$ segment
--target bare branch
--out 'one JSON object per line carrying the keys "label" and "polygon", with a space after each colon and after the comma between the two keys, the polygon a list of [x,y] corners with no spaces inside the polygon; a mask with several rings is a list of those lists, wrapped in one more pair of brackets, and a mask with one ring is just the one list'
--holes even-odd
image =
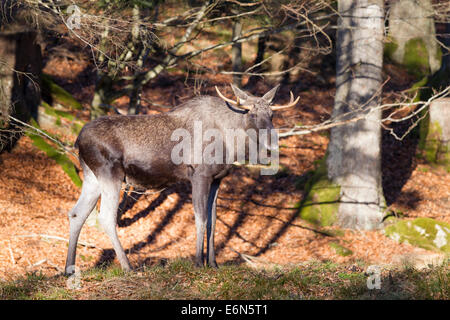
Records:
{"label": "bare branch", "polygon": [[[362,112],[360,108],[355,111],[351,111],[342,115],[338,118],[327,120],[317,125],[309,126],[295,126],[287,131],[279,133],[279,137],[283,138],[296,135],[303,135],[325,130],[335,127],[344,125],[368,118],[370,114],[378,110],[384,110],[392,108],[403,107],[416,108],[406,116],[399,118],[394,118],[392,115],[398,111],[395,110],[385,118],[381,119],[380,124],[392,134],[396,139],[401,140],[425,117],[421,117],[413,123],[412,127],[409,128],[405,134],[400,137],[395,134],[391,128],[390,130],[382,123],[386,121],[401,122],[417,116],[435,100],[441,98],[448,96],[450,93],[450,85],[447,88],[435,94],[426,101],[419,101],[403,102],[383,104],[369,109],[363,114],[357,115]],[[415,107],[420,106],[419,108]]]}

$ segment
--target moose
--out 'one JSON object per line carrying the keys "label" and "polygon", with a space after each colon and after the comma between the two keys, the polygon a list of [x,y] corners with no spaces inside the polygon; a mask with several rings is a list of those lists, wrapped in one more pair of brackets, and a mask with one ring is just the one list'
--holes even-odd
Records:
{"label": "moose", "polygon": [[228,99],[216,88],[219,97],[209,96],[198,96],[164,113],[153,115],[122,115],[104,116],[90,122],[83,127],[75,143],[84,177],[81,194],[75,205],[68,213],[70,228],[69,242],[65,273],[71,275],[74,271],[78,238],[82,227],[101,196],[100,211],[98,217],[99,222],[112,244],[121,267],[127,271],[131,270],[131,266],[118,237],[116,227],[120,193],[123,182],[146,189],[160,188],[182,180],[191,182],[196,231],[196,246],[195,265],[204,266],[204,243],[205,231],[207,237],[206,264],[211,267],[217,267],[214,248],[214,238],[216,219],[216,202],[221,179],[227,175],[232,164],[228,163],[183,163],[175,164],[171,157],[172,151],[176,144],[171,138],[172,132],[181,128],[191,133],[195,122],[200,123],[204,129],[212,128],[223,132],[227,129],[253,129],[257,131],[263,129],[273,130],[272,118],[273,111],[294,106],[299,100],[299,96],[295,101],[291,91],[291,101],[286,105],[271,105],[279,85],[270,90],[263,97],[256,97],[232,85],[231,86],[237,100]]}

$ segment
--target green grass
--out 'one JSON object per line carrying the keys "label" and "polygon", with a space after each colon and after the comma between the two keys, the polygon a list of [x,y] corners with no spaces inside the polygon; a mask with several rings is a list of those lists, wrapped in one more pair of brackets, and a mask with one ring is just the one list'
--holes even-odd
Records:
{"label": "green grass", "polygon": [[67,278],[61,275],[47,277],[40,274],[29,274],[13,281],[4,282],[0,281],[0,299],[27,299],[38,300],[61,299],[230,299],[265,299],[269,300],[284,299],[441,299],[450,299],[449,275],[448,264],[423,271],[410,269],[383,271],[381,275],[381,290],[371,290],[367,289],[367,276],[364,271],[366,266],[355,264],[351,266],[328,262],[314,262],[303,265],[256,270],[244,265],[233,264],[223,265],[218,269],[204,268],[196,268],[191,261],[183,259],[168,262],[165,266],[159,265],[143,268],[134,272],[125,273],[117,266],[90,269],[81,273],[81,289],[73,290],[67,287]]}

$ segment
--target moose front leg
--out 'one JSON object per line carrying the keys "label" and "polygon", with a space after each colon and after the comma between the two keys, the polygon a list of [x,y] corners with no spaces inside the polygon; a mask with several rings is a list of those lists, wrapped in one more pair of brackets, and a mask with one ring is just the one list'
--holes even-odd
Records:
{"label": "moose front leg", "polygon": [[200,176],[196,176],[194,175],[191,181],[192,185],[192,198],[194,209],[196,229],[196,251],[195,262],[196,266],[201,267],[204,265],[204,240],[208,215],[207,211],[208,207],[208,201],[209,193],[211,185],[211,178]]}

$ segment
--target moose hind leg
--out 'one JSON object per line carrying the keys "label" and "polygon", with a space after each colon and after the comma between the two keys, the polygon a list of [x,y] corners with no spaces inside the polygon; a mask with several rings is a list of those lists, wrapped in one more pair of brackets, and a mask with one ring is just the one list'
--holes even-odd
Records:
{"label": "moose hind leg", "polygon": [[205,233],[207,221],[207,205],[210,186],[211,183],[210,180],[203,177],[193,177],[192,184],[192,197],[194,209],[195,216],[196,232],[196,250],[195,263],[197,267],[202,267],[204,263],[204,243]]}
{"label": "moose hind leg", "polygon": [[211,267],[217,268],[217,264],[215,258],[214,241],[214,237],[216,221],[216,205],[218,192],[221,180],[217,179],[212,182],[209,194],[207,207],[208,212],[207,229],[207,264]]}
{"label": "moose hind leg", "polygon": [[76,249],[79,236],[82,227],[95,206],[100,195],[99,185],[97,179],[91,170],[82,162],[81,164],[83,169],[84,177],[81,194],[77,202],[68,215],[69,217],[70,230],[68,251],[65,269],[65,273],[69,275],[75,272]]}
{"label": "moose hind leg", "polygon": [[99,217],[99,221],[102,227],[108,236],[112,244],[118,259],[122,267],[122,269],[127,271],[131,270],[131,266],[118,237],[116,228],[117,224],[117,212],[120,198],[121,180],[119,179],[101,179],[100,183],[101,189],[101,201]]}

